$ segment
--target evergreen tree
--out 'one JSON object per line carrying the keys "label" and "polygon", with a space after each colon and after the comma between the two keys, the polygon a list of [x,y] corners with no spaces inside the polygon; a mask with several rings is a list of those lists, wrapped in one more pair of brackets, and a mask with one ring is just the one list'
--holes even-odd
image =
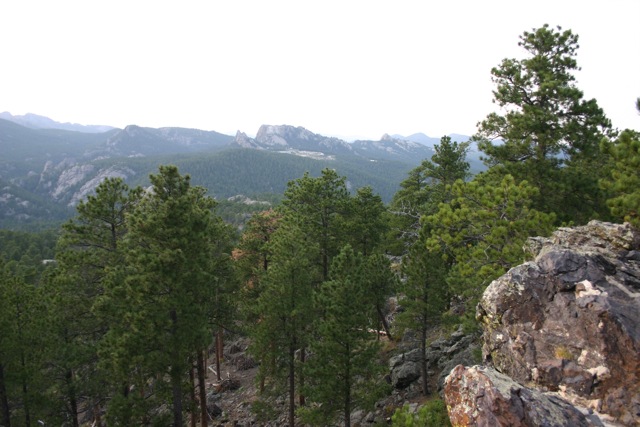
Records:
{"label": "evergreen tree", "polygon": [[14,261],[7,263],[0,257],[0,425],[6,426],[17,425],[31,426],[39,418],[52,419],[49,403],[46,398],[46,391],[50,380],[45,375],[49,334],[48,334],[45,296],[42,290],[37,284],[28,282],[23,274],[25,267]]}
{"label": "evergreen tree", "polygon": [[416,245],[412,246],[408,254],[404,257],[402,273],[405,279],[399,289],[399,303],[403,309],[397,316],[398,329],[409,329],[416,332],[419,338],[422,387],[424,396],[430,394],[426,352],[427,348],[427,337],[429,330],[440,324],[442,316],[448,306],[449,293],[446,282],[446,275],[448,271],[448,266],[440,254],[426,249],[427,228],[425,228]]}
{"label": "evergreen tree", "polygon": [[508,112],[504,114],[491,113],[480,124],[475,138],[486,155],[485,162],[490,167],[499,167],[502,175],[510,174],[518,181],[526,180],[540,189],[539,193],[533,200],[533,207],[543,212],[559,214],[558,219],[584,221],[602,211],[602,201],[581,190],[597,190],[597,177],[593,173],[597,168],[586,169],[593,163],[598,166],[598,145],[603,135],[610,132],[611,124],[595,100],[584,100],[582,91],[576,87],[574,72],[579,69],[575,58],[578,47],[578,37],[569,30],[554,29],[546,25],[522,34],[519,44],[529,54],[524,60],[504,59],[500,65],[492,69],[493,81],[496,85],[493,101]]}
{"label": "evergreen tree", "polygon": [[351,410],[372,406],[381,391],[378,381],[384,366],[378,363],[379,340],[366,329],[370,323],[369,311],[361,310],[361,301],[366,300],[366,282],[362,256],[356,254],[348,244],[334,260],[331,270],[331,280],[324,282],[314,298],[314,305],[321,314],[314,324],[314,337],[310,347],[312,355],[304,366],[308,381],[307,394],[312,404],[300,411],[304,420],[319,425],[332,425],[338,414],[342,414],[345,426],[350,426]]}
{"label": "evergreen tree", "polygon": [[286,227],[278,229],[269,245],[272,255],[271,264],[264,277],[263,289],[256,302],[260,318],[251,333],[253,339],[252,352],[261,360],[259,377],[269,379],[269,388],[276,396],[287,393],[289,410],[289,426],[295,426],[295,411],[296,381],[299,376],[299,363],[296,359],[296,352],[304,352],[308,345],[310,325],[314,317],[314,311],[312,305],[312,294],[319,281],[319,271],[312,266],[318,255],[318,246],[305,237],[300,227],[289,222]]}
{"label": "evergreen tree", "polygon": [[303,230],[310,240],[319,244],[320,252],[318,263],[323,275],[323,280],[327,280],[329,276],[329,268],[333,257],[339,252],[339,248],[345,243],[347,236],[344,235],[343,226],[350,213],[349,208],[350,197],[346,185],[346,178],[338,176],[333,169],[324,169],[320,177],[314,178],[307,173],[301,178],[289,182],[282,205],[282,212],[284,216],[295,217],[297,222],[302,226]]}
{"label": "evergreen tree", "polygon": [[60,384],[58,395],[65,396],[65,406],[74,425],[79,425],[79,410],[91,410],[99,425],[102,404],[106,401],[109,392],[108,381],[103,372],[98,369],[97,347],[109,327],[105,319],[98,318],[92,309],[97,299],[104,293],[105,279],[109,271],[121,265],[124,260],[120,244],[127,231],[125,217],[140,201],[142,190],[138,188],[130,189],[121,178],[107,178],[97,187],[95,195],[91,195],[77,205],[77,216],[64,225],[58,247],[57,268],[46,285],[51,296],[51,330],[59,343],[50,356]]}
{"label": "evergreen tree", "polygon": [[553,215],[544,214],[531,208],[532,200],[538,190],[524,181],[517,184],[510,175],[506,175],[500,182],[486,181],[490,176],[480,176],[468,183],[457,181],[452,188],[455,197],[450,204],[441,204],[437,213],[426,218],[426,223],[431,230],[426,242],[428,250],[442,254],[452,266],[447,276],[447,280],[453,294],[464,297],[468,304],[468,308],[472,309],[487,285],[517,263],[522,262],[525,257],[522,247],[528,237],[548,234],[552,228]]}
{"label": "evergreen tree", "polygon": [[364,268],[366,272],[365,276],[366,298],[363,302],[373,309],[372,321],[371,328],[379,332],[381,324],[389,340],[393,340],[390,326],[386,319],[387,309],[387,301],[397,290],[397,284],[398,282],[396,274],[392,269],[391,261],[386,255],[378,253],[364,257]]}
{"label": "evergreen tree", "polygon": [[401,188],[394,196],[390,210],[394,213],[395,235],[405,242],[405,250],[417,240],[422,226],[419,219],[424,215],[430,215],[436,212],[440,203],[448,203],[452,197],[450,188],[458,180],[465,180],[469,178],[469,163],[465,160],[469,146],[468,142],[460,144],[451,140],[449,136],[443,136],[438,144],[434,146],[434,155],[429,159],[422,160],[421,165],[409,172],[409,177],[400,184]]}
{"label": "evergreen tree", "polygon": [[241,316],[246,328],[250,331],[259,317],[260,313],[255,303],[262,291],[262,278],[267,272],[271,262],[272,255],[269,244],[274,233],[279,227],[281,220],[281,215],[273,209],[255,214],[247,223],[237,247],[233,253],[235,271],[239,280],[242,284],[240,299],[240,306]]}
{"label": "evergreen tree", "polygon": [[610,170],[610,175],[601,179],[600,184],[602,188],[609,192],[612,196],[607,202],[612,214],[615,218],[629,222],[636,227],[640,227],[640,133],[632,130],[627,129],[621,133],[618,139],[613,142],[604,139],[601,146],[604,154],[611,156],[613,164]]}
{"label": "evergreen tree", "polygon": [[371,187],[364,187],[357,190],[355,195],[351,200],[351,214],[344,225],[344,233],[349,237],[350,243],[356,252],[361,252],[364,256],[368,256],[377,251],[388,229],[385,215],[386,209],[380,196],[373,193]]}
{"label": "evergreen tree", "polygon": [[202,187],[191,187],[189,175],[182,177],[175,166],[160,166],[158,175],[150,175],[152,187],[127,218],[128,232],[123,242],[125,257],[125,267],[113,271],[100,304],[100,311],[115,323],[107,333],[102,349],[112,373],[120,381],[129,380],[140,393],[137,399],[119,406],[122,402],[112,402],[112,420],[117,424],[135,424],[143,421],[131,419],[138,416],[149,417],[145,407],[138,407],[152,391],[148,386],[150,380],[155,378],[152,386],[154,396],[160,403],[164,400],[172,402],[173,426],[181,427],[183,418],[183,383],[187,380],[190,367],[190,359],[206,346],[210,336],[209,319],[216,295],[216,243],[221,237],[212,213],[215,203]]}

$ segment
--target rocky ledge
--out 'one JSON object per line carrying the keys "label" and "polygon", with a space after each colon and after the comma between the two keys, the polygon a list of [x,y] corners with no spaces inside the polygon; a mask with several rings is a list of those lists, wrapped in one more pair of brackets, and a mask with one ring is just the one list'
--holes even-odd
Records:
{"label": "rocky ledge", "polygon": [[[453,422],[462,425],[615,425],[640,426],[640,232],[627,224],[614,224],[592,221],[586,226],[559,229],[549,238],[530,239],[527,249],[535,255],[534,260],[513,268],[487,288],[477,308],[477,317],[483,327],[483,362],[488,368],[455,368],[445,382],[445,396]],[[544,400],[559,411],[545,419],[526,411],[532,406],[542,406]],[[567,402],[582,409],[577,412],[565,408]],[[505,387],[505,376],[518,385]],[[474,395],[472,400],[463,397]],[[566,421],[558,422],[558,416]]]}

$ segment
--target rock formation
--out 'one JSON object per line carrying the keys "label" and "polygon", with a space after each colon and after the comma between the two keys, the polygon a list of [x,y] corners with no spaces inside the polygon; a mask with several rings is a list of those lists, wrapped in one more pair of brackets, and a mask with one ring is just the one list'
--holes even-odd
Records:
{"label": "rock formation", "polygon": [[[616,423],[624,425],[640,425],[640,232],[629,225],[612,224],[593,221],[586,226],[559,229],[548,239],[538,238],[530,240],[528,248],[535,256],[534,261],[524,263],[493,282],[486,290],[477,309],[477,317],[483,327],[483,357],[485,363],[519,383],[529,385],[543,392],[558,392],[569,401],[614,418]],[[445,393],[447,401],[455,412],[455,402],[460,400],[462,372],[457,367],[448,378]],[[498,408],[502,405],[494,402],[493,407]]]}
{"label": "rock formation", "polygon": [[587,416],[566,401],[554,395],[547,395],[537,390],[524,387],[507,376],[489,368],[475,366],[470,368],[458,365],[447,378],[447,390],[450,420],[453,426],[480,426],[493,427],[498,426],[521,427],[543,426],[564,427],[601,426],[605,425],[596,417]]}

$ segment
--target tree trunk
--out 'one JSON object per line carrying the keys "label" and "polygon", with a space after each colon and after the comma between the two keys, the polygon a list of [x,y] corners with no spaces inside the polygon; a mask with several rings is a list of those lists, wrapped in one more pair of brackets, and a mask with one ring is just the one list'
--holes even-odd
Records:
{"label": "tree trunk", "polygon": [[173,411],[173,416],[174,420],[173,425],[175,427],[183,427],[182,412],[182,400],[181,377],[180,372],[175,365],[171,367],[171,373],[170,373],[172,389]]}
{"label": "tree trunk", "polygon": [[207,427],[208,423],[208,417],[206,397],[206,359],[204,355],[205,350],[198,352],[197,369],[200,406],[201,427]]}
{"label": "tree trunk", "polygon": [[28,394],[28,386],[26,376],[26,362],[24,352],[21,352],[21,357],[22,379],[22,389],[24,410],[25,424],[26,427],[31,427],[30,416],[30,400]]}
{"label": "tree trunk", "polygon": [[[183,427],[182,412],[182,400],[181,377],[181,373],[178,367],[179,365],[179,354],[177,346],[174,345],[172,352],[172,365],[170,369],[170,375],[172,390],[172,392],[174,427]],[[172,322],[172,328],[171,332],[174,339],[176,339],[177,333],[177,314],[175,309],[170,310],[170,318]]]}
{"label": "tree trunk", "polygon": [[384,329],[388,339],[391,341],[393,340],[388,323],[380,306],[376,304],[376,309],[379,317]]}
{"label": "tree trunk", "polygon": [[[344,393],[345,391],[344,400],[344,427],[350,427],[351,405],[351,392],[350,369],[350,364],[351,363],[347,362],[345,376],[345,388]],[[349,352],[349,348],[347,348],[347,352]],[[348,357],[352,357],[349,354]]]}
{"label": "tree trunk", "polygon": [[428,370],[426,354],[426,350],[427,328],[423,326],[421,333],[421,344],[420,348],[421,354],[421,371],[423,386],[423,393],[426,397],[429,395],[428,374]]}
{"label": "tree trunk", "polygon": [[66,372],[65,377],[67,384],[67,389],[69,401],[69,405],[71,413],[72,423],[73,427],[79,427],[78,416],[78,409],[77,398],[75,394],[75,387],[73,383],[73,372],[70,370]]}
{"label": "tree trunk", "polygon": [[291,344],[289,351],[289,427],[295,427],[295,347]]}
{"label": "tree trunk", "polygon": [[[306,401],[305,397],[303,393],[305,381],[304,374],[302,373],[302,369],[301,369],[299,377],[299,391],[300,389],[299,398],[299,404],[302,408],[306,405]],[[306,350],[304,347],[300,349],[300,358],[301,366],[304,366],[305,361],[306,357]]]}
{"label": "tree trunk", "polygon": [[4,364],[0,363],[0,418],[2,425],[6,427],[10,427],[10,410],[6,388],[5,380],[4,375]]}
{"label": "tree trunk", "polygon": [[102,427],[101,414],[101,408],[99,403],[98,403],[94,405],[93,413],[94,417],[94,423],[91,425],[97,427]]}
{"label": "tree trunk", "polygon": [[191,410],[190,423],[191,427],[196,427],[197,423],[197,418],[198,418],[196,414],[198,405],[197,404],[195,388],[196,388],[195,374],[194,370],[193,361],[192,362],[189,371],[190,383],[189,381],[189,386],[192,412]]}
{"label": "tree trunk", "polygon": [[216,358],[216,368],[217,380],[221,382],[221,366],[220,368],[221,360],[221,356],[223,349],[222,337],[221,328],[219,328],[216,334],[216,352],[215,350]]}

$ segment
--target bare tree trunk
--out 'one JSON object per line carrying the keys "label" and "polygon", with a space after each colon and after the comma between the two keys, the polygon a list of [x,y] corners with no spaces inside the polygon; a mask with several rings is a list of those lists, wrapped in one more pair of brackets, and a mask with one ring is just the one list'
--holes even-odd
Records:
{"label": "bare tree trunk", "polygon": [[26,364],[24,352],[21,352],[21,365],[23,373],[22,376],[22,383],[23,403],[24,407],[25,427],[31,427],[30,414],[30,400],[28,394],[28,386],[27,381],[25,376],[26,368]]}
{"label": "bare tree trunk", "polygon": [[388,323],[380,306],[376,304],[376,309],[381,322],[389,340],[391,341],[393,340]]}
{"label": "bare tree trunk", "polygon": [[93,411],[94,419],[94,424],[92,424],[96,427],[102,427],[101,414],[101,408],[99,403],[98,403],[94,405]]}
{"label": "bare tree trunk", "polygon": [[[172,392],[174,427],[183,427],[182,410],[182,397],[181,378],[182,374],[179,369],[179,359],[178,348],[172,348],[172,365],[170,369],[170,376]],[[170,318],[172,322],[172,328],[171,332],[173,337],[176,337],[177,333],[177,313],[175,309],[171,309],[170,314]]]}
{"label": "bare tree trunk", "polygon": [[221,335],[220,328],[219,328],[217,333],[216,334],[216,341],[215,339],[216,348],[215,352],[216,356],[216,370],[217,380],[221,382],[221,366],[220,368],[221,360],[221,354],[223,350],[222,338]]}
{"label": "bare tree trunk", "polygon": [[208,417],[206,397],[206,359],[205,354],[206,350],[198,352],[197,368],[198,376],[198,381],[199,395],[200,405],[201,427],[207,427],[208,421]]}
{"label": "bare tree trunk", "polygon": [[78,409],[77,398],[75,392],[75,387],[73,383],[73,372],[70,370],[66,372],[65,377],[67,384],[67,390],[71,414],[72,422],[73,427],[79,427],[78,416]]}
{"label": "bare tree trunk", "polygon": [[421,356],[421,370],[423,386],[423,393],[425,396],[429,396],[428,371],[426,351],[427,327],[423,327],[421,333],[421,344],[420,348]]}
{"label": "bare tree trunk", "polygon": [[350,366],[349,361],[346,367],[345,379],[344,377],[345,383],[344,410],[344,427],[350,427],[351,415],[351,389]]}
{"label": "bare tree trunk", "polygon": [[289,427],[295,427],[295,347],[291,344],[289,351]]}
{"label": "bare tree trunk", "polygon": [[197,423],[197,418],[196,413],[198,405],[197,404],[195,389],[196,388],[195,375],[194,371],[193,360],[192,362],[189,371],[190,383],[189,381],[190,388],[189,386],[190,397],[192,409],[190,419],[190,423],[191,427],[196,427]]}
{"label": "bare tree trunk", "polygon": [[[299,377],[299,404],[302,408],[306,405],[306,401],[305,397],[303,393],[305,381],[304,375],[301,370]],[[306,358],[306,350],[304,347],[300,349],[300,358],[301,366],[303,366],[305,362]]]}
{"label": "bare tree trunk", "polygon": [[173,419],[174,417],[173,426],[176,427],[183,427],[182,410],[182,397],[181,380],[181,376],[179,371],[176,366],[172,366],[170,374],[171,380],[172,391],[173,411]]}

